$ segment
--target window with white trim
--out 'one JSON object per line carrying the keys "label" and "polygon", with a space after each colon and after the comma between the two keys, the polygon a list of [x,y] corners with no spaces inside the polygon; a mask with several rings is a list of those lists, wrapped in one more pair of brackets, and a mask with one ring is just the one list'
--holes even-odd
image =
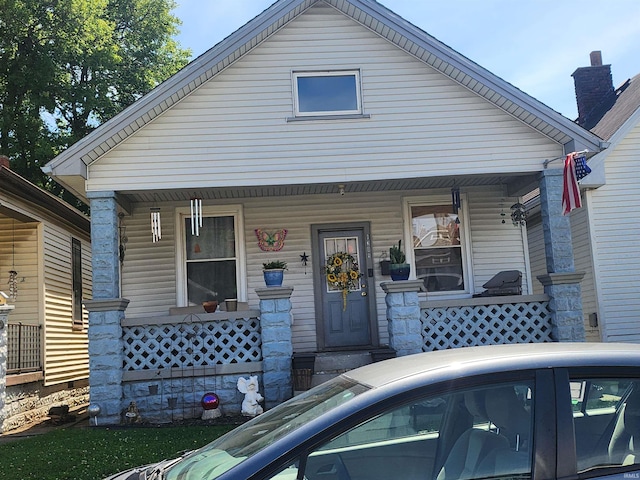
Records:
{"label": "window with white trim", "polygon": [[182,305],[199,305],[206,301],[216,300],[221,302],[227,299],[244,299],[244,290],[241,281],[244,266],[241,261],[241,231],[239,211],[216,211],[205,207],[199,235],[192,235],[190,215],[186,212],[180,214],[180,229],[182,237],[180,278],[182,285]]}
{"label": "window with white trim", "polygon": [[360,89],[360,74],[358,70],[349,71],[309,72],[293,72],[294,104],[295,116],[357,115],[362,113]]}
{"label": "window with white trim", "polygon": [[461,223],[459,214],[454,213],[452,204],[410,204],[409,209],[411,217],[412,239],[412,253],[416,278],[422,280],[428,292],[464,292],[469,290],[465,276],[465,266],[466,262],[461,237]]}

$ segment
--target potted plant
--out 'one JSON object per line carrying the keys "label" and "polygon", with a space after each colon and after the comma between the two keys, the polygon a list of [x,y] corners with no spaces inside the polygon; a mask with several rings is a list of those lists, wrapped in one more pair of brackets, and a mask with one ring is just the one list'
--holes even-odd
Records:
{"label": "potted plant", "polygon": [[391,246],[389,250],[390,258],[389,272],[393,281],[406,280],[409,278],[410,270],[410,265],[406,263],[406,257],[401,247],[401,240],[399,240],[398,245]]}
{"label": "potted plant", "polygon": [[278,260],[263,263],[263,274],[266,286],[269,287],[277,287],[282,285],[283,279],[283,273],[287,268],[287,262]]}

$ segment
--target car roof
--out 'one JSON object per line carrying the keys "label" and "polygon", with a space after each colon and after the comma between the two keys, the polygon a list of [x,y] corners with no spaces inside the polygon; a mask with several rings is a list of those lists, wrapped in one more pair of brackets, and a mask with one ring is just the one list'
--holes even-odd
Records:
{"label": "car roof", "polygon": [[499,372],[540,368],[595,366],[621,366],[640,367],[640,345],[619,343],[578,343],[561,342],[551,343],[493,345],[474,347],[464,347],[409,355],[371,364],[350,371],[342,375],[375,388],[405,379],[427,375],[435,375],[443,381],[460,377],[495,373]]}

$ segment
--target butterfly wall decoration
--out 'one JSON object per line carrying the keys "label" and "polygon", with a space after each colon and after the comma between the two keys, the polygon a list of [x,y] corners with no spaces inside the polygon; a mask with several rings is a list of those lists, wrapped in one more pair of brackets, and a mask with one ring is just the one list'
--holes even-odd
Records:
{"label": "butterfly wall decoration", "polygon": [[258,245],[261,250],[266,251],[280,251],[283,247],[285,238],[287,233],[287,229],[281,229],[274,232],[270,233],[258,228],[255,232],[258,239]]}

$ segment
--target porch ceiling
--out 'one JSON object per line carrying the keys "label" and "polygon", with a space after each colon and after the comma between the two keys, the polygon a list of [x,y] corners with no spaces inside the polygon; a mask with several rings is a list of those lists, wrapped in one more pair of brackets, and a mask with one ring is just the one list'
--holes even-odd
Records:
{"label": "porch ceiling", "polygon": [[504,184],[507,196],[520,196],[537,187],[537,174],[531,174],[527,175],[478,175],[459,177],[454,176],[413,178],[352,182],[338,182],[326,184],[268,185],[254,186],[201,188],[166,190],[118,191],[118,194],[129,202],[162,202],[185,201],[196,196],[206,200],[251,198],[264,197],[327,194],[339,194],[339,185],[344,185],[344,193],[378,192],[408,190],[443,189],[455,186],[461,187],[482,186]]}

